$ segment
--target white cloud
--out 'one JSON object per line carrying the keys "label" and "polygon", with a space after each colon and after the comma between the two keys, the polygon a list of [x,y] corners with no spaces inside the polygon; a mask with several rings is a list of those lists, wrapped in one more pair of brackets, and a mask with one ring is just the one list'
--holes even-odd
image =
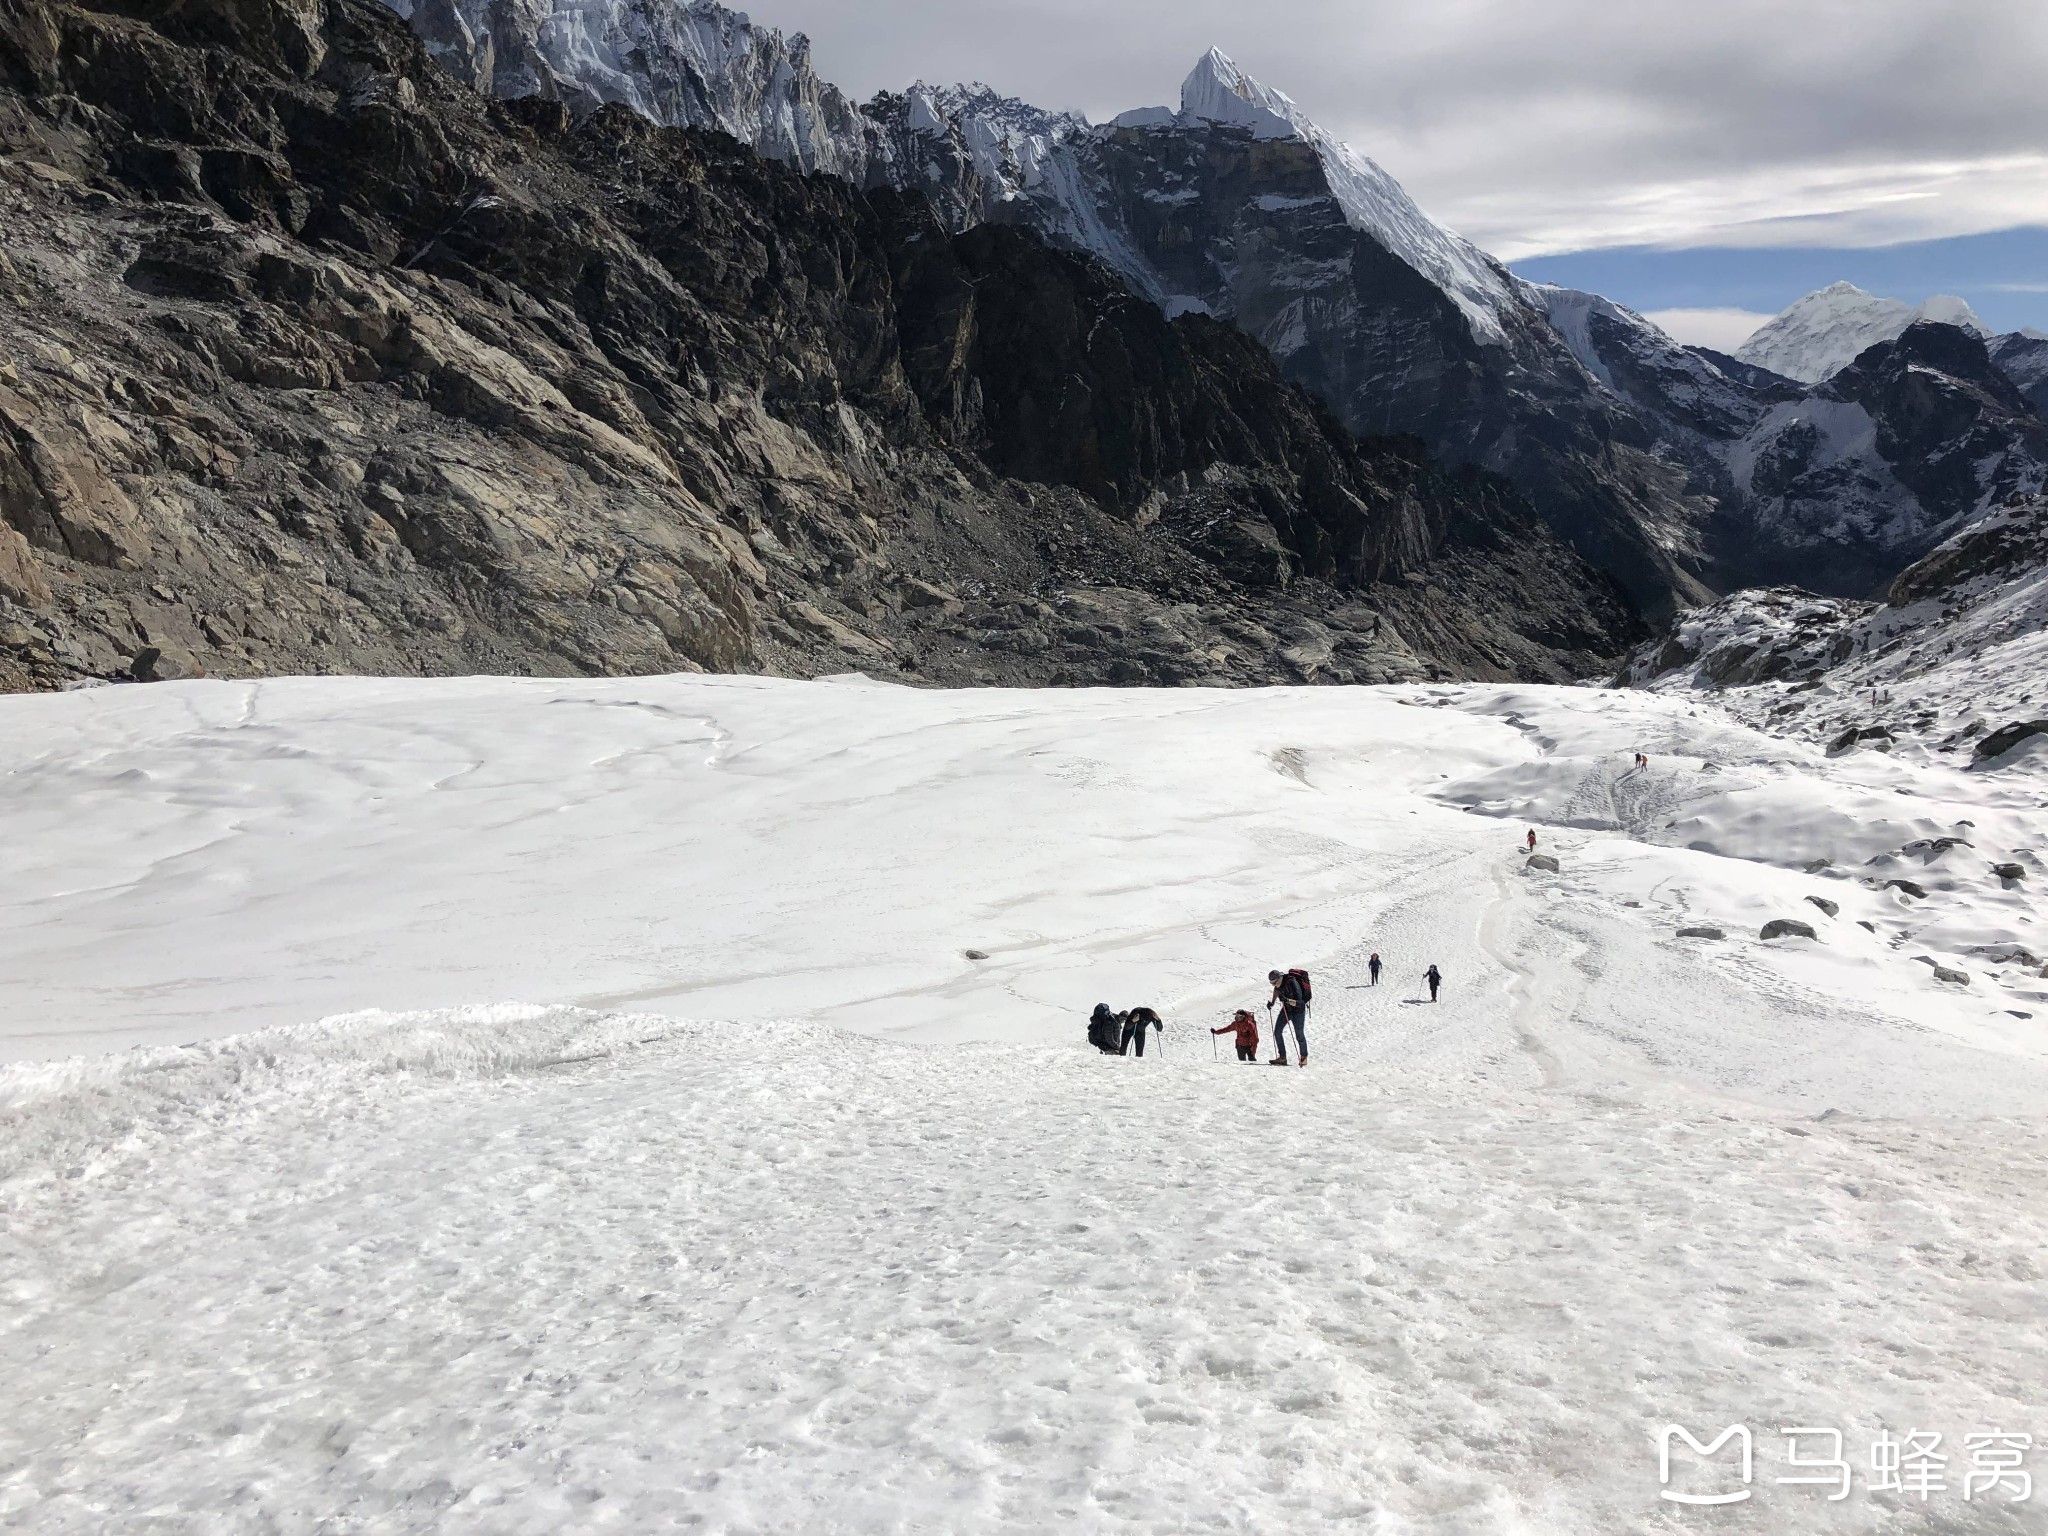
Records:
{"label": "white cloud", "polygon": [[1731,353],[1774,316],[1736,308],[1675,308],[1648,312],[1645,317],[1679,342]]}
{"label": "white cloud", "polygon": [[1677,0],[1301,0],[1007,0],[1000,6],[928,0],[753,0],[757,20],[812,33],[819,70],[862,95],[914,79],[980,79],[1045,106],[1078,108],[1099,119],[1128,107],[1173,101],[1182,74],[1213,43],[1385,165],[1437,216],[1505,257],[1629,242],[1864,245],[1971,233],[2048,219],[2048,6],[2003,0]]}

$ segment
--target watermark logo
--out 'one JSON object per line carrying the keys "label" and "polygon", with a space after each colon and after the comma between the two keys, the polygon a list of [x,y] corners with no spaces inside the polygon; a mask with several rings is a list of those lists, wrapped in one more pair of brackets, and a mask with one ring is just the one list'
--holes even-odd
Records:
{"label": "watermark logo", "polygon": [[[1752,1436],[1747,1426],[1738,1424],[1725,1429],[1711,1441],[1704,1444],[1682,1426],[1668,1424],[1659,1433],[1659,1465],[1660,1497],[1671,1502],[1688,1505],[1722,1505],[1744,1501],[1751,1497],[1754,1465]],[[1676,1490],[1670,1486],[1672,1476],[1671,1455],[1673,1439],[1680,1440],[1697,1456],[1709,1459],[1733,1439],[1739,1447],[1739,1481],[1742,1486],[1732,1491],[1714,1494],[1701,1494]]]}
{"label": "watermark logo", "polygon": [[[1868,1444],[1866,1492],[1925,1503],[1958,1490],[1963,1500],[2021,1503],[2032,1499],[2033,1481],[2025,1462],[2035,1443],[2031,1435],[1995,1428],[1961,1436],[1962,1458],[1949,1451],[1944,1433],[1914,1428],[1899,1437],[1882,1428]],[[1755,1454],[1751,1429],[1745,1424],[1730,1425],[1704,1441],[1682,1425],[1670,1424],[1657,1431],[1659,1498],[1682,1505],[1729,1505],[1749,1500],[1755,1492]],[[1782,1461],[1788,1472],[1771,1480],[1777,1485],[1824,1489],[1828,1503],[1850,1498],[1855,1474],[1841,1429],[1809,1425],[1777,1428],[1785,1443]],[[1691,1454],[1678,1465],[1679,1485],[1674,1487],[1674,1443]],[[1732,1447],[1732,1452],[1717,1465],[1713,1459]],[[1691,1491],[1704,1485],[1718,1491]]]}

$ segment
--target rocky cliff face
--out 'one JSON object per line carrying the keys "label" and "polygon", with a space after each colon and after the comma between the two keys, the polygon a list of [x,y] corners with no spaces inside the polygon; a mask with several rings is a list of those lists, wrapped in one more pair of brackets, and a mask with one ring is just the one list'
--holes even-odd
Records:
{"label": "rocky cliff face", "polygon": [[[2048,475],[2048,426],[1973,328],[1921,321],[1867,348],[1818,384],[1807,384],[1675,343],[1645,321],[1590,295],[1543,289],[1554,320],[1590,368],[1657,430],[1656,453],[1686,465],[1693,482],[1714,494],[1720,511],[1702,527],[1702,542],[1714,569],[1739,585],[1791,582],[1840,597],[1871,595],[1941,539],[2011,498],[2040,491]],[[2024,366],[2024,354],[2006,347],[1999,354],[2009,367]]]}
{"label": "rocky cliff face", "polygon": [[[806,46],[700,0],[428,0],[413,21],[462,77],[501,94],[626,102],[662,121],[716,126],[793,163],[927,196],[949,229],[1012,223],[1101,262],[1166,314],[1204,313],[1243,328],[1355,432],[1414,434],[1439,458],[1503,473],[1576,549],[1620,577],[1641,604],[1660,614],[1730,588],[1787,576],[1844,594],[1870,590],[1942,535],[1963,504],[1949,448],[1893,433],[1882,448],[1869,401],[1829,392],[1828,378],[1873,345],[1893,344],[1915,320],[1977,328],[1961,301],[1934,300],[1916,310],[1841,284],[1805,299],[1758,337],[1746,362],[1687,349],[1605,299],[1520,283],[1484,253],[1432,222],[1382,168],[1322,130],[1298,106],[1213,51],[1196,64],[1175,107],[1140,108],[1099,126],[976,87],[913,86],[855,109],[810,71]],[[2011,431],[1975,490],[1977,511],[2027,484],[2025,433]],[[2027,338],[2000,338],[1998,355],[2024,394],[2048,376]]]}
{"label": "rocky cliff face", "polygon": [[629,103],[659,122],[714,126],[794,163],[928,196],[950,229],[1012,222],[1109,265],[1133,291],[1175,315],[1197,311],[1236,323],[1269,347],[1285,375],[1326,401],[1355,433],[1416,435],[1440,458],[1506,474],[1574,548],[1617,574],[1639,601],[1659,610],[1707,596],[1699,528],[1713,510],[1680,466],[1654,455],[1651,430],[1591,380],[1515,281],[1488,256],[1433,223],[1378,165],[1327,135],[1292,103],[1212,51],[1188,78],[1179,110],[1145,109],[1103,127],[1001,96],[985,87],[911,87],[854,111],[810,70],[805,45],[698,0],[680,6],[637,0],[570,6],[551,0],[427,0],[411,19],[461,77],[502,95]]}
{"label": "rocky cliff face", "polygon": [[673,670],[865,671],[938,682],[1208,682],[1584,674],[1636,633],[1628,605],[1495,478],[1436,470],[1416,443],[1357,441],[1235,330],[1195,318],[1172,323],[1089,265],[1015,229],[947,230],[920,199],[802,174],[721,136],[663,129],[621,105],[575,117],[560,99],[487,100],[438,67],[394,16],[353,0],[144,0],[112,9],[0,0],[0,185],[8,231],[0,303],[11,345],[0,365],[0,687],[54,686],[82,678],[299,671],[592,673]]}

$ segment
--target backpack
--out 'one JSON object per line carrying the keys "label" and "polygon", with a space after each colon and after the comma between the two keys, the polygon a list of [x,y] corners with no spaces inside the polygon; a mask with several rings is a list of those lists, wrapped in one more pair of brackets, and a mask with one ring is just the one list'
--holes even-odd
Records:
{"label": "backpack", "polygon": [[1309,975],[1304,969],[1292,968],[1285,973],[1286,979],[1295,982],[1298,987],[1301,1003],[1306,1004],[1312,1000],[1312,987]]}

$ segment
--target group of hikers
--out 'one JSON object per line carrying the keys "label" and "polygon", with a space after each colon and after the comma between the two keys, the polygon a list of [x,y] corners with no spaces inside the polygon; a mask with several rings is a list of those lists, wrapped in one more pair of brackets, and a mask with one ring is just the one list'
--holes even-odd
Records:
{"label": "group of hikers", "polygon": [[[1296,1065],[1306,1067],[1308,1055],[1305,1030],[1312,997],[1312,982],[1305,969],[1272,970],[1267,977],[1272,990],[1266,1007],[1271,1018],[1277,1008],[1277,1022],[1274,1026],[1277,1053],[1268,1064],[1288,1066],[1287,1031],[1293,1026]],[[1163,1055],[1165,1021],[1154,1008],[1142,1006],[1116,1013],[1105,1003],[1096,1004],[1088,1025],[1088,1041],[1104,1054],[1144,1056],[1147,1029],[1159,1029]],[[1259,1020],[1252,1010],[1239,1008],[1229,1023],[1210,1031],[1212,1036],[1233,1035],[1238,1062],[1257,1062],[1260,1042]],[[1443,977],[1433,962],[1424,974],[1432,1003],[1436,1002]],[[1369,986],[1378,986],[1383,967],[1379,953],[1373,952],[1368,959]]]}

